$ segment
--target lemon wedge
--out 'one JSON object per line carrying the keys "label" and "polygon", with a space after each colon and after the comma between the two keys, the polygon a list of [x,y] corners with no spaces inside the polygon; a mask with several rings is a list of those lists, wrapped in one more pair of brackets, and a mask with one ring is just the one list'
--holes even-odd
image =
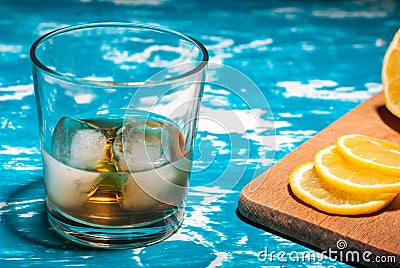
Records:
{"label": "lemon wedge", "polygon": [[392,112],[395,116],[400,117],[400,54],[400,28],[394,36],[393,39],[387,49],[383,60],[381,77],[385,100],[385,104],[388,110]]}

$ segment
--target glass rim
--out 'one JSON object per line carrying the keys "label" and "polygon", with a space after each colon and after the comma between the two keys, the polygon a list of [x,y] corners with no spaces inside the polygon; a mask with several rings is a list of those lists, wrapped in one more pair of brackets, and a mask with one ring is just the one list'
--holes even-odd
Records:
{"label": "glass rim", "polygon": [[[40,69],[48,74],[69,82],[102,86],[142,86],[145,84],[158,84],[175,81],[196,73],[205,68],[209,59],[209,55],[207,50],[203,44],[196,39],[188,35],[163,27],[156,25],[125,22],[97,22],[93,23],[86,23],[68,26],[53,30],[39,37],[32,45],[30,49],[30,57],[33,64]],[[105,28],[108,27],[116,27],[129,28],[144,29],[156,31],[166,34],[170,34],[181,39],[188,41],[198,47],[202,54],[202,59],[198,61],[193,61],[197,63],[193,68],[186,72],[162,80],[152,81],[126,81],[122,82],[104,81],[100,81],[70,76],[52,69],[41,62],[36,55],[36,51],[39,45],[46,40],[52,37],[65,33],[77,30],[95,28]],[[180,64],[186,64],[190,62],[184,62]]]}

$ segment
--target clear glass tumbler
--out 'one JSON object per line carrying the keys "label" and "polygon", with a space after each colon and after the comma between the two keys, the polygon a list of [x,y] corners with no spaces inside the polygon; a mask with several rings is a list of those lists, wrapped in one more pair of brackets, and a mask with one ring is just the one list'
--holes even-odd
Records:
{"label": "clear glass tumbler", "polygon": [[146,246],[161,241],[177,230],[182,222],[191,167],[191,154],[196,131],[196,125],[208,60],[207,50],[200,42],[184,34],[155,26],[126,23],[96,23],[68,27],[53,31],[39,38],[32,46],[33,77],[39,122],[44,178],[49,222],[58,233],[71,240],[83,245],[106,248],[130,248]]}

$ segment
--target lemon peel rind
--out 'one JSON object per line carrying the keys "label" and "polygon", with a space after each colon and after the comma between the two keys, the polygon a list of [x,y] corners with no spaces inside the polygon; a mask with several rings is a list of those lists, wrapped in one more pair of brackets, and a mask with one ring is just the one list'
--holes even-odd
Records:
{"label": "lemon peel rind", "polygon": [[314,165],[317,175],[333,187],[347,192],[354,193],[368,194],[387,193],[400,193],[400,178],[399,183],[387,184],[372,185],[372,184],[367,185],[363,184],[358,184],[343,178],[338,177],[330,172],[329,169],[322,165],[322,158],[326,153],[331,151],[335,148],[338,148],[337,145],[331,145],[319,151],[315,154],[314,161]]}
{"label": "lemon peel rind", "polygon": [[302,188],[300,183],[304,173],[309,170],[314,168],[314,164],[311,162],[304,162],[296,167],[291,174],[289,180],[290,186],[292,191],[294,195],[307,204],[321,211],[326,213],[347,216],[353,216],[358,215],[371,214],[383,209],[385,207],[398,195],[396,194],[388,194],[382,195],[388,197],[387,199],[383,200],[374,200],[367,202],[363,204],[351,205],[348,204],[344,205],[335,205],[325,202],[325,201],[314,196],[307,191]]}
{"label": "lemon peel rind", "polygon": [[[396,176],[400,177],[400,167],[396,167],[384,165],[368,159],[362,158],[356,155],[349,149],[345,146],[344,141],[349,138],[357,137],[372,138],[364,135],[358,134],[351,134],[342,136],[337,139],[337,148],[341,154],[344,159],[353,164],[371,171],[385,175],[392,176]],[[377,139],[376,137],[372,139]]]}

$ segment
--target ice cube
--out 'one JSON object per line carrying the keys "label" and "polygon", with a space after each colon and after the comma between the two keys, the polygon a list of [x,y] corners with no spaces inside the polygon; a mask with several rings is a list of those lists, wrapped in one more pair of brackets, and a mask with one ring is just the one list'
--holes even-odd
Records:
{"label": "ice cube", "polygon": [[156,208],[163,203],[147,194],[135,180],[130,173],[128,179],[123,186],[122,191],[122,196],[124,197],[121,202],[121,207],[133,211],[147,211]]}
{"label": "ice cube", "polygon": [[128,123],[116,133],[117,135],[113,144],[113,153],[122,172],[130,170],[132,172],[147,170],[158,167],[168,162],[170,155],[169,149],[170,145],[165,142],[163,135],[167,135],[163,129],[163,125],[160,123],[142,123],[135,122],[131,123]]}
{"label": "ice cube", "polygon": [[88,193],[97,185],[101,178],[98,173],[85,171],[68,166],[63,164],[52,157],[44,150],[42,151],[44,170],[44,181],[47,195],[49,199],[57,205],[63,208],[71,208],[82,205],[85,203],[88,197]]}
{"label": "ice cube", "polygon": [[99,129],[97,129],[91,124],[89,124],[84,121],[75,119],[68,117],[62,117],[58,123],[53,133],[52,142],[52,151],[54,157],[65,164],[76,168],[88,170],[94,170],[97,165],[107,159],[108,157],[106,149],[107,142],[107,138],[104,132]]}
{"label": "ice cube", "polygon": [[130,174],[130,177],[122,188],[124,198],[121,204],[123,208],[133,210],[142,210],[154,208],[159,204],[180,205],[186,196],[189,184],[189,172],[192,162],[185,158],[183,158],[171,164],[165,165],[156,169],[140,172]]}

